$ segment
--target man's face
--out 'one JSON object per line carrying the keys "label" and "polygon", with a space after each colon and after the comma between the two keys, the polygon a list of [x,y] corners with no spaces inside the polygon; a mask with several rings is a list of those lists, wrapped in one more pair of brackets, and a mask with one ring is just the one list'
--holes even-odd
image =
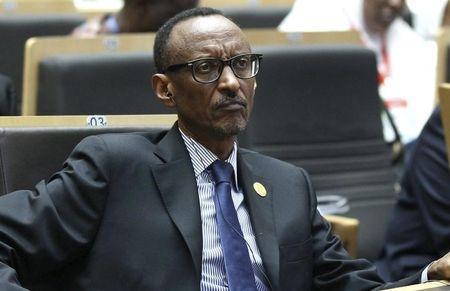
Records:
{"label": "man's face", "polygon": [[[169,81],[168,89],[172,95],[179,118],[179,127],[198,138],[219,139],[234,136],[245,129],[253,103],[253,98],[256,85],[255,78],[247,79],[240,79],[235,76],[230,67],[226,65],[217,81],[206,84],[200,83],[194,80],[190,69],[186,67],[174,72],[167,73]],[[173,63],[169,65],[184,63],[201,58],[215,58],[228,59],[237,55],[251,52],[249,44],[241,30],[234,23],[219,15],[191,18],[176,25],[171,34],[168,49],[173,58]]]}
{"label": "man's face", "polygon": [[404,6],[404,0],[364,0],[363,11],[364,21],[367,28],[371,33],[384,33],[395,19],[401,12]]}

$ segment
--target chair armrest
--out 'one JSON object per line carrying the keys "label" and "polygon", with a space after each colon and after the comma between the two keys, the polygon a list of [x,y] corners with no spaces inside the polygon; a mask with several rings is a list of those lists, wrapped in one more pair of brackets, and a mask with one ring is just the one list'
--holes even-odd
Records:
{"label": "chair armrest", "polygon": [[325,219],[330,222],[334,234],[339,236],[346,250],[347,250],[351,257],[356,258],[357,256],[357,248],[359,225],[359,220],[357,219],[334,215],[324,215]]}

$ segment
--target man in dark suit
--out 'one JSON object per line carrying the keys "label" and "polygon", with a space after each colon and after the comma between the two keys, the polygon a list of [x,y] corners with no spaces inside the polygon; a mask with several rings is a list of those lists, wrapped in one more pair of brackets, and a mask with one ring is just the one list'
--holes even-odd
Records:
{"label": "man in dark suit", "polygon": [[[70,155],[63,168],[47,182],[40,182],[33,191],[16,191],[0,198],[0,290],[22,290],[20,285],[37,290],[344,290],[368,290],[382,287],[383,282],[367,260],[351,260],[339,240],[331,234],[330,226],[316,210],[316,199],[308,175],[301,168],[237,147],[235,136],[245,128],[252,106],[261,56],[253,53],[242,31],[232,22],[213,9],[199,8],[178,14],[160,29],[156,38],[154,51],[158,72],[152,80],[155,93],[166,105],[177,109],[178,121],[170,131],[154,136],[143,134],[113,134],[89,137],[81,142]],[[450,263],[447,257],[430,266],[430,270],[439,272],[449,270]],[[418,282],[420,273],[396,285]]]}
{"label": "man in dark suit", "polygon": [[405,171],[402,181],[402,188],[387,230],[386,239],[381,258],[377,264],[383,277],[389,280],[396,280],[415,273],[426,265],[444,255],[450,251],[450,174],[445,140],[440,108],[438,107],[431,116],[417,140],[405,167]]}

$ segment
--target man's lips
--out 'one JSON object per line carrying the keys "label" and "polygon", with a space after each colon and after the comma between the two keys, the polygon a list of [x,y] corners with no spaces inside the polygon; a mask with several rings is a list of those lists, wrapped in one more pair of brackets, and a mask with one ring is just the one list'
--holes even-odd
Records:
{"label": "man's lips", "polygon": [[216,108],[217,109],[230,110],[240,110],[247,107],[247,102],[246,102],[242,100],[232,100],[224,102],[223,102],[217,105]]}

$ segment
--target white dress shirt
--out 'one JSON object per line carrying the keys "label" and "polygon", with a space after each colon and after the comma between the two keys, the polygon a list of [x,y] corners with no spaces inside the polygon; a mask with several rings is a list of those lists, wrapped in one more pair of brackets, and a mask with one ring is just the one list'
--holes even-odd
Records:
{"label": "white dress shirt", "polygon": [[[203,243],[202,256],[202,275],[200,287],[201,291],[217,291],[228,290],[224,260],[216,217],[216,212],[213,199],[214,191],[214,184],[208,169],[208,166],[218,159],[212,152],[188,136],[180,129],[182,137],[190,156],[193,166],[197,184],[199,197],[202,226],[202,239]],[[232,185],[231,195],[248,249],[250,258],[255,276],[257,290],[268,290],[266,277],[261,257],[252,227],[249,214],[245,205],[243,192],[239,185],[237,177],[237,145],[235,142],[232,152],[226,161],[233,166],[236,184]]]}

